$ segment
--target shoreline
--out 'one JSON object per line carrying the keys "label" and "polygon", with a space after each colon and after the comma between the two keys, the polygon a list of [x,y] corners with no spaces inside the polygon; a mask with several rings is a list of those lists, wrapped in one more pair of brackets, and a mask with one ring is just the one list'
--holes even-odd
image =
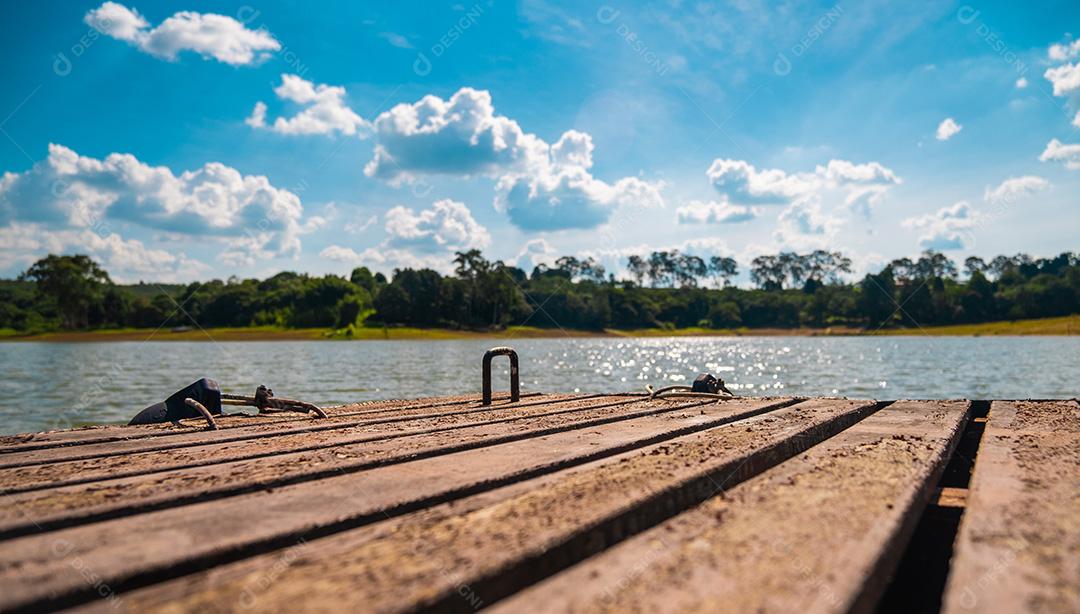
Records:
{"label": "shoreline", "polygon": [[385,328],[353,328],[351,332],[326,328],[286,329],[267,327],[191,329],[176,332],[164,329],[122,329],[87,331],[62,331],[23,335],[8,330],[0,337],[0,341],[19,342],[126,342],[159,341],[284,341],[443,340],[542,338],[619,338],[704,336],[727,337],[756,336],[1060,336],[1080,335],[1080,314],[1053,318],[902,329],[883,329],[872,331],[847,327],[785,329],[772,327],[760,328],[710,329],[699,328],[584,331],[517,326],[498,331],[473,331],[436,328],[389,327]]}

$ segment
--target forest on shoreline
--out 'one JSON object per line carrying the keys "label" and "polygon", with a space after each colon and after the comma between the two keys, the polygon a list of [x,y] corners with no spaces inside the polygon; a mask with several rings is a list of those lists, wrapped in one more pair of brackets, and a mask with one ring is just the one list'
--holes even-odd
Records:
{"label": "forest on shoreline", "polygon": [[186,284],[116,285],[96,262],[84,255],[51,255],[36,262],[15,280],[0,280],[0,329],[23,334],[85,330],[273,327],[279,329],[329,328],[349,337],[369,327],[439,328],[466,331],[500,331],[512,326],[572,331],[714,329],[789,329],[833,327],[871,331],[1055,317],[1080,313],[1080,259],[1070,252],[1044,259],[1021,254],[985,260],[969,256],[960,266],[943,254],[929,250],[915,259],[895,259],[881,270],[850,283],[851,261],[838,252],[783,253],[757,257],[747,267],[754,289],[733,286],[740,264],[730,258],[705,259],[671,250],[627,259],[626,278],[621,280],[594,260],[562,257],[550,266],[541,265],[528,272],[472,251],[456,253],[453,273],[447,276],[430,269],[397,269],[390,279],[359,266],[348,276],[281,273],[264,280],[234,278]]}

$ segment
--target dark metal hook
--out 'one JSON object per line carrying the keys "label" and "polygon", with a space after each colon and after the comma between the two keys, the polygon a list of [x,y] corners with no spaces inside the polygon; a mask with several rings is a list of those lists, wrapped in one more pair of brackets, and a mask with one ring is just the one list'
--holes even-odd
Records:
{"label": "dark metal hook", "polygon": [[519,367],[518,356],[515,350],[509,347],[502,346],[490,349],[484,354],[482,367],[483,385],[483,396],[482,405],[486,406],[492,404],[491,361],[496,356],[505,355],[509,356],[510,364],[510,399],[512,403],[520,400]]}

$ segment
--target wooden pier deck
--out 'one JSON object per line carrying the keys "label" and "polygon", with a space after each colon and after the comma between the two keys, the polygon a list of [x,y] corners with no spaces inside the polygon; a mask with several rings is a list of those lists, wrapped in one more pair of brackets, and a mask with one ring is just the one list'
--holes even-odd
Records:
{"label": "wooden pier deck", "polygon": [[298,415],[218,418],[219,430],[207,431],[201,421],[133,427],[97,427],[0,438],[0,610],[181,611],[477,611],[809,611],[1080,612],[1080,408],[1075,401],[894,401],[776,398],[648,398],[642,395],[525,395],[517,403],[502,397],[483,407],[478,396],[374,402],[331,408],[321,421]]}

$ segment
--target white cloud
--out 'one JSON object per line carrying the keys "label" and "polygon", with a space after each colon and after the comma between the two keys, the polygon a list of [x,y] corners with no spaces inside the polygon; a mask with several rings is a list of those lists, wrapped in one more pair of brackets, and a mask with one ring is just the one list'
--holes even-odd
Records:
{"label": "white cloud", "polygon": [[172,234],[227,239],[232,249],[222,255],[235,261],[241,253],[245,262],[251,258],[299,254],[300,236],[319,226],[323,220],[314,217],[302,222],[303,210],[300,199],[294,193],[274,187],[265,176],[243,175],[235,169],[216,162],[207,163],[201,168],[176,175],[167,167],[147,165],[129,154],[114,153],[101,160],[83,156],[62,145],[50,144],[48,157],[23,173],[6,173],[0,181],[0,225],[16,221],[46,224],[51,227],[94,228],[100,235],[112,222],[131,223]]}
{"label": "white cloud", "polygon": [[245,123],[253,128],[262,128],[266,127],[265,121],[267,112],[267,105],[261,101],[257,101],[250,116],[245,119]]}
{"label": "white cloud", "polygon": [[976,226],[977,215],[967,202],[961,201],[951,206],[941,208],[936,213],[908,218],[902,222],[902,226],[922,231],[918,241],[921,248],[941,251],[967,249],[974,243],[970,230]]}
{"label": "white cloud", "polygon": [[948,117],[941,122],[937,128],[935,138],[940,141],[946,141],[961,131],[963,127],[962,125],[957,123],[952,117]]}
{"label": "white cloud", "polygon": [[537,238],[526,242],[516,256],[514,260],[516,266],[529,273],[536,266],[540,264],[545,264],[550,265],[559,257],[555,249],[550,245],[548,241],[542,238]]}
{"label": "white cloud", "polygon": [[102,33],[122,41],[134,42],[144,35],[144,30],[149,27],[149,23],[136,11],[114,2],[105,2],[99,7],[88,12],[83,19],[86,23]]}
{"label": "white cloud", "polygon": [[1053,61],[1062,62],[1077,57],[1080,53],[1080,39],[1066,44],[1052,44],[1048,51],[1048,58]]}
{"label": "white cloud", "polygon": [[1028,80],[1024,77],[1019,77],[1015,82],[1015,87],[1018,89],[1025,89],[1029,84]]}
{"label": "white cloud", "polygon": [[841,218],[823,212],[820,197],[813,195],[794,202],[783,210],[778,217],[778,225],[772,236],[777,246],[774,251],[804,251],[834,247],[836,236],[842,224]]}
{"label": "white cloud", "polygon": [[815,171],[817,175],[822,177],[828,181],[831,187],[847,185],[884,185],[901,183],[899,177],[891,170],[876,162],[871,162],[863,164],[856,164],[849,161],[833,159],[829,161],[826,166],[817,166]]}
{"label": "white cloud", "polygon": [[1056,67],[1048,68],[1044,73],[1044,77],[1053,84],[1053,94],[1056,96],[1064,96],[1080,87],[1080,64],[1076,63],[1067,63]]}
{"label": "white cloud", "polygon": [[820,196],[826,191],[837,190],[845,194],[845,203],[850,207],[868,212],[870,205],[878,203],[890,187],[903,182],[895,172],[877,162],[858,164],[845,160],[832,159],[825,166],[819,165],[811,172],[789,173],[780,169],[758,169],[744,160],[718,159],[712,163],[706,174],[710,182],[726,201],[741,205],[766,204],[783,204],[788,205],[811,196]]}
{"label": "white cloud", "polygon": [[524,166],[501,177],[496,188],[495,208],[509,215],[511,222],[521,228],[531,230],[559,230],[573,228],[592,228],[608,221],[613,211],[620,207],[654,208],[663,207],[662,182],[649,182],[633,177],[622,178],[612,185],[596,178],[587,170],[593,165],[592,154],[594,148],[591,135],[572,130],[564,133],[556,143],[550,146],[540,141],[543,147],[530,151]]}
{"label": "white cloud", "polygon": [[[1065,104],[1075,109],[1075,105],[1080,99],[1080,62],[1069,62],[1080,56],[1080,40],[1052,45],[1048,51],[1048,59],[1059,64],[1046,69],[1043,75],[1053,85],[1053,95],[1066,98]],[[1080,127],[1080,112],[1077,112],[1071,122],[1073,126]],[[1068,168],[1075,168],[1067,163]]]}
{"label": "white cloud", "polygon": [[378,116],[373,124],[377,142],[374,158],[364,167],[367,175],[394,182],[398,182],[427,174],[443,174],[460,176],[481,175],[497,176],[512,171],[523,171],[540,164],[550,155],[550,146],[534,135],[524,133],[516,122],[504,116],[496,115],[489,92],[464,87],[446,100],[430,95],[413,104],[399,104]]}
{"label": "white cloud", "polygon": [[754,219],[761,214],[761,209],[756,207],[734,205],[729,202],[713,202],[691,201],[690,203],[676,210],[677,222],[681,224],[722,224],[746,222]]}
{"label": "white cloud", "polygon": [[400,206],[391,209],[384,215],[385,229],[388,235],[387,246],[394,248],[406,248],[426,252],[437,252],[462,251],[474,248],[482,249],[488,246],[491,240],[488,232],[483,226],[476,222],[467,206],[460,202],[444,199],[434,203],[432,208],[415,212],[411,209]]}
{"label": "white cloud", "polygon": [[597,179],[583,168],[572,166],[533,176],[522,174],[504,176],[498,183],[495,204],[497,210],[506,212],[514,225],[527,230],[556,230],[593,228],[608,221],[613,211],[620,207],[635,207],[646,208],[663,207],[662,183],[652,183],[633,177],[622,178],[612,185]]}
{"label": "white cloud", "polygon": [[684,253],[701,257],[707,260],[710,256],[730,256],[734,253],[724,240],[713,238],[706,238],[702,239],[691,239],[674,246]]}
{"label": "white cloud", "polygon": [[1050,161],[1063,163],[1068,170],[1080,170],[1080,144],[1065,144],[1056,139],[1052,139],[1047,145],[1045,149],[1040,156],[1039,160],[1045,162]]}
{"label": "white cloud", "polygon": [[386,40],[392,46],[403,49],[413,49],[413,46],[406,37],[400,34],[392,32],[383,32],[378,35]]}
{"label": "white cloud", "polygon": [[345,101],[346,90],[342,87],[321,84],[317,85],[296,75],[282,74],[282,83],[274,91],[278,98],[307,106],[291,118],[278,117],[269,127],[266,123],[267,105],[261,101],[257,102],[251,114],[244,122],[255,128],[269,128],[277,133],[291,135],[309,135],[314,134],[331,135],[336,132],[345,135],[357,135],[366,136],[370,129],[370,124],[348,107]]}
{"label": "white cloud", "polygon": [[482,249],[490,245],[490,236],[487,230],[473,219],[470,211],[463,203],[447,199],[435,202],[430,209],[425,209],[418,212],[402,206],[391,208],[383,217],[387,236],[379,245],[359,252],[349,246],[331,245],[320,251],[320,257],[354,266],[364,265],[387,271],[396,268],[428,268],[447,273],[452,267],[452,252],[475,248]]}
{"label": "white cloud", "polygon": [[786,225],[797,233],[807,235],[824,235],[834,225],[834,220],[822,214],[820,204],[816,199],[807,199],[794,203],[782,211],[778,218],[782,225]]}
{"label": "white cloud", "polygon": [[358,252],[351,248],[337,245],[330,245],[320,251],[319,256],[325,259],[348,264],[358,264],[369,259],[373,260],[373,250],[367,250],[362,253]]}
{"label": "white cloud", "polygon": [[105,2],[99,7],[88,12],[84,19],[87,24],[106,35],[129,43],[142,51],[161,59],[175,60],[178,54],[185,51],[193,51],[205,58],[213,58],[223,63],[235,66],[255,64],[267,58],[269,53],[281,49],[281,44],[266,30],[251,30],[235,19],[223,15],[185,11],[177,12],[154,28],[135,10],[114,2]]}
{"label": "white cloud", "polygon": [[394,269],[402,269],[406,268],[419,269],[428,268],[447,275],[453,270],[452,257],[448,254],[422,254],[408,250],[384,248],[380,246],[367,248],[359,252],[350,247],[337,245],[329,245],[320,252],[320,257],[354,267],[359,266],[366,266],[373,270],[384,272],[389,276]]}
{"label": "white cloud", "polygon": [[741,204],[784,204],[814,191],[821,186],[818,177],[805,174],[790,174],[778,169],[757,169],[751,164],[743,160],[723,159],[715,159],[705,174],[715,189],[733,202]]}
{"label": "white cloud", "polygon": [[1069,43],[1064,43],[1051,45],[1048,51],[1049,60],[1058,64],[1047,69],[1043,74],[1044,78],[1051,82],[1054,96],[1069,96],[1080,88],[1080,63],[1069,62],[1080,55],[1080,40]]}
{"label": "white cloud", "polygon": [[50,253],[85,253],[100,263],[114,281],[122,283],[149,280],[165,283],[191,281],[210,269],[206,264],[188,258],[185,254],[174,251],[148,248],[140,241],[133,239],[123,239],[119,234],[113,233],[103,236],[89,229],[49,230],[40,224],[16,222],[0,229],[0,267],[5,268],[16,266],[26,268],[34,261]]}
{"label": "white cloud", "polygon": [[1022,176],[1007,179],[992,190],[989,186],[985,189],[984,198],[987,202],[996,204],[1011,203],[1019,199],[1044,190],[1050,187],[1050,183],[1041,177],[1033,176]]}
{"label": "white cloud", "polygon": [[357,218],[346,223],[344,227],[345,231],[351,234],[361,234],[373,226],[378,222],[378,215],[370,215],[362,219]]}
{"label": "white cloud", "polygon": [[512,223],[527,230],[554,230],[595,227],[606,222],[616,208],[629,205],[646,207],[663,206],[662,184],[628,176],[610,184],[594,177],[590,171],[594,146],[590,135],[572,130],[565,132],[556,143],[550,144],[532,134],[525,133],[515,121],[495,113],[490,93],[463,87],[446,101],[430,95],[413,104],[400,104],[381,114],[374,122],[374,133],[377,141],[374,157],[365,167],[365,174],[397,184],[424,175],[442,174],[461,177],[482,176],[497,178],[495,207],[508,214]]}
{"label": "white cloud", "polygon": [[847,208],[853,212],[866,217],[870,215],[874,207],[880,203],[883,199],[888,190],[888,186],[870,186],[866,187],[860,187],[851,189],[845,199],[844,203]]}

